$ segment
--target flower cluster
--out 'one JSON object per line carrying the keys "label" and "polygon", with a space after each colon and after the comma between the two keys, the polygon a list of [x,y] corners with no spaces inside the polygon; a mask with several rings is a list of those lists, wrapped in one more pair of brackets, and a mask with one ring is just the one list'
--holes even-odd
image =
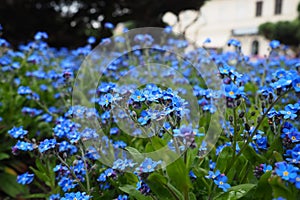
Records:
{"label": "flower cluster", "polygon": [[[165,45],[157,44],[155,37],[149,34],[138,34],[133,37],[133,52],[127,53],[118,50],[111,52],[117,59],[110,60],[110,55],[97,61],[99,56],[92,55],[91,69],[92,75],[102,74],[101,79],[94,88],[87,88],[81,83],[76,83],[74,76],[90,81],[89,76],[78,74],[82,59],[91,52],[91,45],[96,43],[96,38],[92,37],[88,38],[87,45],[73,50],[50,48],[45,41],[49,36],[43,32],[38,32],[32,42],[20,46],[18,50],[9,49],[5,40],[0,38],[0,67],[3,73],[4,86],[0,85],[0,96],[11,95],[11,102],[4,98],[0,98],[0,126],[13,142],[12,152],[14,157],[23,161],[23,155],[28,154],[34,159],[23,162],[29,165],[30,172],[18,171],[17,182],[28,187],[33,183],[39,187],[34,190],[40,192],[37,196],[42,196],[51,200],[62,199],[115,199],[119,200],[152,198],[157,199],[200,199],[229,198],[229,195],[236,194],[246,198],[265,199],[280,198],[293,199],[300,192],[300,137],[299,126],[300,104],[299,98],[300,86],[300,59],[282,56],[280,41],[274,41],[270,43],[271,50],[269,58],[251,58],[242,54],[241,42],[235,39],[228,40],[228,46],[233,47],[233,51],[220,53],[213,50],[198,48],[188,51],[188,41],[173,37],[171,27],[167,27],[161,34],[165,41]],[[121,36],[103,39],[100,44],[105,49],[114,43],[118,47],[126,47],[128,38]],[[71,97],[75,87],[81,84],[86,95],[77,99]],[[258,189],[261,184],[274,192],[264,194]],[[113,24],[105,22],[105,29],[114,29]],[[216,127],[210,127],[212,121],[221,127],[220,134]],[[177,158],[171,163],[164,162],[166,157]],[[155,152],[171,152],[170,154],[153,156]],[[213,129],[217,136],[208,134],[209,127]],[[182,52],[182,58],[172,52]],[[5,114],[14,109],[15,115]],[[161,63],[157,70],[153,64]],[[189,60],[195,62],[193,67]]]}

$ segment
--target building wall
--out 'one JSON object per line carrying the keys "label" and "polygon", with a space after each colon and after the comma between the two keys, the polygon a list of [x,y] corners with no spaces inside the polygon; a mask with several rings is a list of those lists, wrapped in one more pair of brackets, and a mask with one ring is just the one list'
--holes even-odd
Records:
{"label": "building wall", "polygon": [[[180,21],[174,26],[174,30],[181,33],[183,30],[191,21],[196,20],[186,31],[186,37],[200,46],[204,40],[209,37],[213,41],[207,46],[214,48],[221,48],[226,49],[226,42],[231,38],[237,38],[242,42],[243,52],[249,56],[251,53],[251,45],[254,40],[259,41],[259,55],[263,56],[268,53],[268,41],[260,36],[253,34],[258,31],[258,26],[263,23],[269,21],[274,22],[284,20],[292,20],[296,18],[298,14],[297,11],[297,6],[300,0],[282,0],[282,11],[280,15],[275,15],[275,0],[211,0],[206,2],[204,6],[200,10],[199,14],[197,16],[197,12],[187,11],[180,14]],[[263,1],[262,12],[262,16],[257,17],[255,16],[256,10],[256,1]],[[234,30],[244,33],[238,36],[233,36],[231,32]],[[170,14],[163,20],[168,21],[174,21]]]}

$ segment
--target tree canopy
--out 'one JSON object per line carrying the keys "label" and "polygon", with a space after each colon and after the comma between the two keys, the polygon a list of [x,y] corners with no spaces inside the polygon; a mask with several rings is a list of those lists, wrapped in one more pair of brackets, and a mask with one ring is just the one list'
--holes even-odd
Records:
{"label": "tree canopy", "polygon": [[295,19],[291,21],[280,21],[275,23],[269,22],[264,23],[259,26],[259,33],[264,36],[268,39],[273,40],[278,40],[282,43],[289,45],[295,48],[299,48],[300,44],[300,3],[298,6],[298,17]]}
{"label": "tree canopy", "polygon": [[25,42],[31,39],[36,31],[44,31],[49,34],[49,38],[48,42],[53,46],[63,46],[72,47],[82,45],[86,40],[87,36],[92,35],[96,35],[102,37],[107,37],[111,35],[111,31],[104,28],[104,22],[110,22],[115,25],[120,22],[126,22],[130,23],[132,27],[139,27],[150,26],[161,27],[165,25],[162,21],[162,16],[168,11],[178,15],[181,11],[189,9],[197,10],[203,5],[206,0],[21,0],[3,0],[0,4],[0,23],[4,28],[4,37],[14,44],[18,44],[21,42]]}

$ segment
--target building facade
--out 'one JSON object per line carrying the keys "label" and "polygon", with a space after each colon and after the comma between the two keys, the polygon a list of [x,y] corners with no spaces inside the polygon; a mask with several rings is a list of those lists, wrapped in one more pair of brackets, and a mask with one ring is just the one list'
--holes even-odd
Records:
{"label": "building facade", "polygon": [[199,12],[191,11],[186,11],[181,13],[178,21],[169,13],[165,14],[164,21],[174,26],[174,31],[179,32],[183,32],[185,29],[185,34],[187,38],[198,45],[202,45],[206,38],[211,38],[211,43],[205,44],[210,48],[214,48],[226,50],[227,46],[227,41],[231,38],[235,38],[241,41],[242,45],[242,50],[245,54],[262,56],[267,54],[269,50],[267,50],[269,41],[258,35],[258,28],[260,24],[268,21],[273,22],[289,20],[293,20],[298,16],[297,7],[300,0],[211,0],[206,2]]}

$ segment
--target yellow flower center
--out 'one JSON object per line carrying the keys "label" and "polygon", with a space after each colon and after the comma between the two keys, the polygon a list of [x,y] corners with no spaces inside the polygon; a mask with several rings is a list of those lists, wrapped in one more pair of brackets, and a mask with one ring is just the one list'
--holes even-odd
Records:
{"label": "yellow flower center", "polygon": [[290,115],[292,113],[289,111],[286,113]]}
{"label": "yellow flower center", "polygon": [[151,169],[152,167],[153,166],[149,165],[148,164],[147,169]]}
{"label": "yellow flower center", "polygon": [[279,77],[283,77],[283,74],[279,74]]}
{"label": "yellow flower center", "polygon": [[223,185],[223,182],[221,181],[218,183],[221,185]]}
{"label": "yellow flower center", "polygon": [[292,140],[296,140],[296,137],[294,136],[291,137]]}
{"label": "yellow flower center", "polygon": [[296,86],[299,87],[300,87],[300,83],[297,83]]}
{"label": "yellow flower center", "polygon": [[141,96],[137,96],[137,99],[141,99]]}
{"label": "yellow flower center", "polygon": [[75,198],[74,196],[73,200],[77,200],[76,196]]}
{"label": "yellow flower center", "polygon": [[284,176],[288,176],[289,174],[289,172],[285,171],[283,173]]}
{"label": "yellow flower center", "polygon": [[234,92],[232,91],[229,92],[230,95],[234,95]]}

